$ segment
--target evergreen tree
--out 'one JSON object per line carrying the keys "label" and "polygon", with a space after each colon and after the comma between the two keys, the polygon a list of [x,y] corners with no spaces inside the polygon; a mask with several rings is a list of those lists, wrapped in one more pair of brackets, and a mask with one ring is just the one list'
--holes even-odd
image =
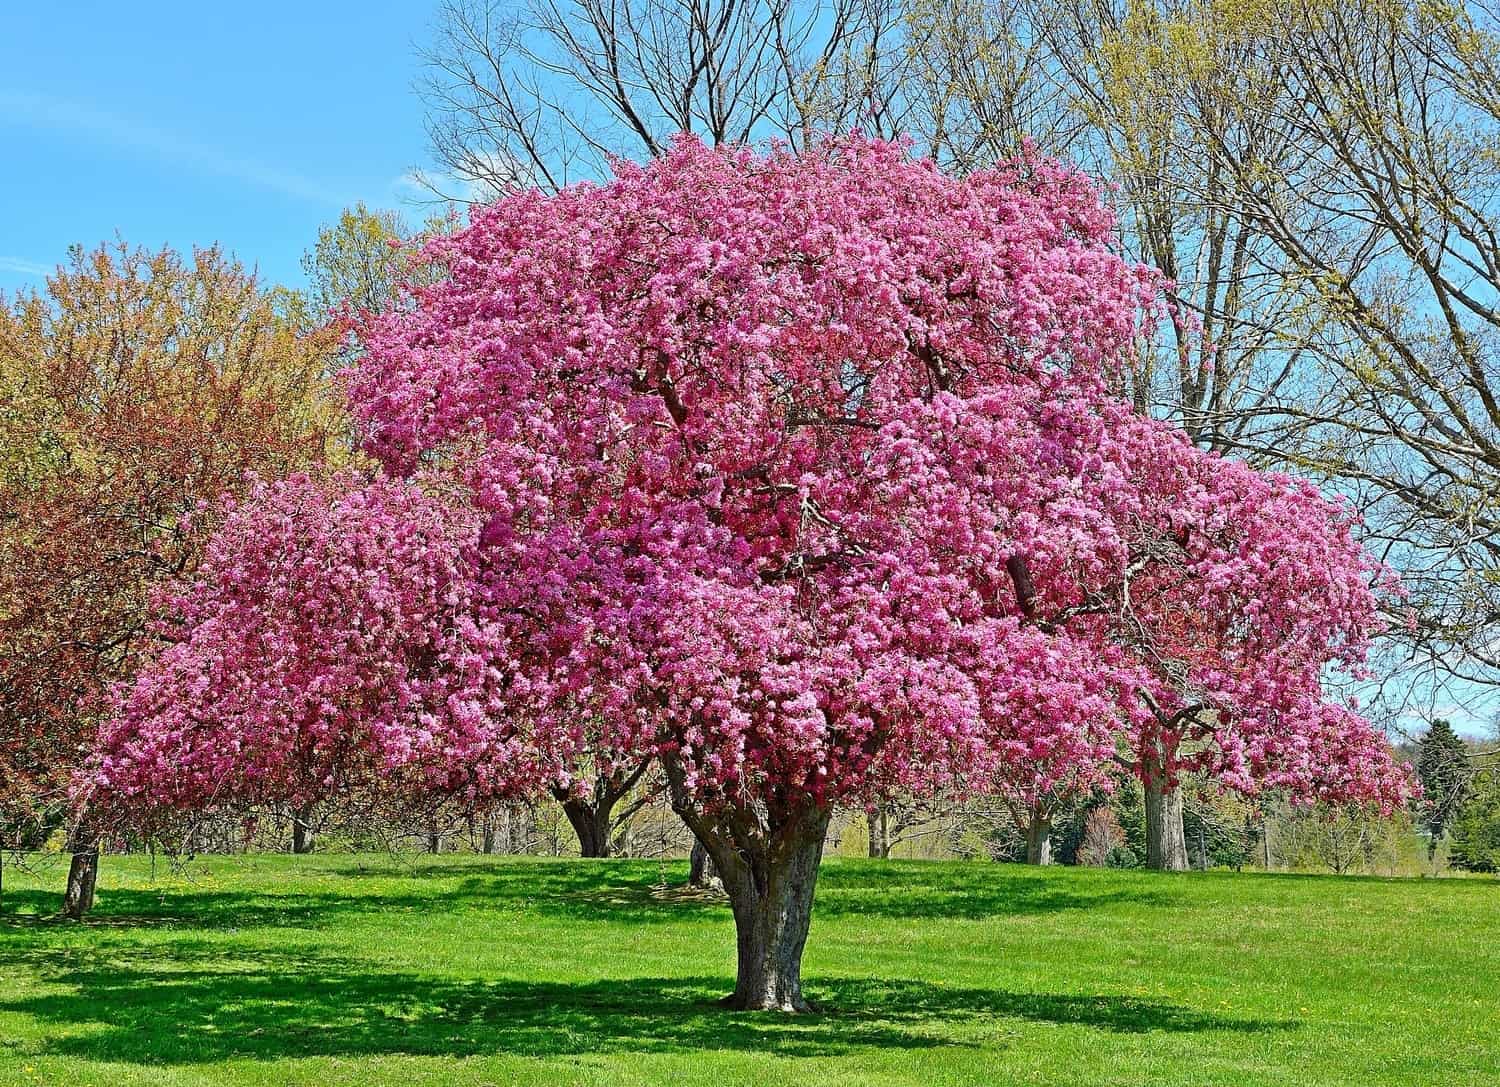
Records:
{"label": "evergreen tree", "polygon": [[1470,792],[1471,769],[1466,746],[1446,719],[1434,719],[1420,744],[1417,769],[1424,793],[1420,809],[1421,823],[1429,835],[1428,855],[1431,862],[1441,840],[1460,815]]}
{"label": "evergreen tree", "polygon": [[1483,775],[1449,825],[1450,839],[1449,863],[1456,867],[1478,872],[1494,872],[1500,869],[1500,779],[1492,775]]}

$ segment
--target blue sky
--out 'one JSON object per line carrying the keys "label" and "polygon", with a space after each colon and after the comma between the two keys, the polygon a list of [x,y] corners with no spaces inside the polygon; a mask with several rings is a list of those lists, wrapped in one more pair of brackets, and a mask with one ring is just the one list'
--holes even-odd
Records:
{"label": "blue sky", "polygon": [[403,176],[426,161],[421,106],[412,88],[419,71],[414,48],[427,39],[434,5],[424,2],[311,0],[240,5],[149,1],[140,4],[80,2],[8,5],[0,46],[0,291],[37,283],[75,241],[90,246],[119,235],[131,243],[184,248],[219,241],[271,281],[300,283],[299,259],[321,226],[356,201],[422,213],[405,205],[421,195]]}

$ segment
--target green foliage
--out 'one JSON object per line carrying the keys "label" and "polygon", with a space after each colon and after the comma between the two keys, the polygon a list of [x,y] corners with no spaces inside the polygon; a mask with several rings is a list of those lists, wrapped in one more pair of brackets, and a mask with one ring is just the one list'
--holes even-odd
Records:
{"label": "green foliage", "polygon": [[1500,872],[1500,776],[1491,771],[1477,776],[1473,783],[1473,792],[1450,826],[1449,863],[1454,867],[1479,872]]}
{"label": "green foliage", "polygon": [[[1489,937],[1497,887],[1492,879],[1392,880],[1218,872],[1178,874],[954,863],[830,859],[821,875],[806,986],[824,1011],[805,1017],[727,1013],[713,1006],[734,973],[733,927],[726,904],[682,893],[686,862],[312,855],[207,857],[180,873],[144,858],[105,858],[97,916],[83,925],[53,923],[66,860],[35,858],[31,873],[8,868],[0,925],[0,1083],[200,1087],[306,1084],[352,1087],[507,1084],[883,1087],[1020,1083],[1058,1087],[1493,1083],[1496,1064],[1493,979],[1500,975],[1500,944]],[[1431,1023],[1443,1023],[1442,1045],[1433,1044]]]}
{"label": "green foliage", "polygon": [[1460,816],[1469,793],[1472,773],[1467,747],[1446,719],[1434,719],[1420,744],[1417,762],[1417,772],[1424,794],[1420,804],[1422,823],[1430,838],[1429,858],[1451,823]]}
{"label": "green foliage", "polygon": [[1053,835],[1054,857],[1059,864],[1072,865],[1081,863],[1079,855],[1089,815],[1100,806],[1112,809],[1125,838],[1123,849],[1136,859],[1146,856],[1144,791],[1138,779],[1132,775],[1118,780],[1112,793],[1098,792],[1077,799],[1061,811],[1055,819]]}

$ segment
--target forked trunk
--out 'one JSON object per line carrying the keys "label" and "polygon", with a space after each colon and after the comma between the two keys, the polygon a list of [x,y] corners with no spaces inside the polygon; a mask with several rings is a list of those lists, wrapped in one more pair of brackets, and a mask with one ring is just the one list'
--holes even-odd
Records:
{"label": "forked trunk", "polygon": [[1189,868],[1183,818],[1183,801],[1180,786],[1165,788],[1159,776],[1155,776],[1145,784],[1146,867],[1157,870],[1183,871]]}
{"label": "forked trunk", "polygon": [[[732,1009],[798,1012],[810,1010],[801,989],[801,961],[810,925],[813,897],[831,812],[810,809],[775,835],[769,847],[751,855],[743,849],[733,850],[729,863],[717,863],[730,900],[737,931],[737,974],[735,992],[722,1002]],[[711,855],[723,851],[722,847],[710,850]]]}
{"label": "forked trunk", "polygon": [[1033,812],[1030,817],[1026,833],[1026,863],[1037,865],[1047,865],[1051,863],[1051,822],[1049,813]]}
{"label": "forked trunk", "polygon": [[582,799],[572,798],[563,801],[563,809],[578,838],[580,855],[586,858],[607,858],[611,852],[610,838],[612,801],[591,803]]}
{"label": "forked trunk", "polygon": [[73,920],[82,920],[94,905],[99,859],[99,848],[97,840],[91,840],[85,843],[81,842],[76,845],[72,854],[62,913]]}

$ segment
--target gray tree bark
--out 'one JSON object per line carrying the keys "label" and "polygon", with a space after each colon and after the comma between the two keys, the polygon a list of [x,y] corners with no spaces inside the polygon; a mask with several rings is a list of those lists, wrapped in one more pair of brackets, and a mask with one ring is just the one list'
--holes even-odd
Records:
{"label": "gray tree bark", "polygon": [[728,893],[736,926],[737,948],[737,973],[735,991],[722,1002],[731,1009],[800,1012],[811,1010],[801,989],[801,962],[810,925],[813,897],[831,812],[808,810],[775,837],[781,839],[756,855],[740,855],[738,862],[719,866],[721,878]]}
{"label": "gray tree bark", "polygon": [[889,859],[892,846],[890,839],[887,809],[882,805],[867,813],[868,849],[868,857],[876,859]]}
{"label": "gray tree bark", "polygon": [[1050,813],[1032,812],[1026,832],[1026,860],[1027,864],[1046,865],[1051,864],[1051,844],[1050,840],[1051,826]]}
{"label": "gray tree bark", "polygon": [[712,860],[728,896],[736,928],[737,966],[735,990],[720,1003],[731,1009],[797,1012],[812,1010],[801,989],[801,961],[810,926],[815,887],[832,810],[810,802],[805,793],[775,795],[760,801],[726,805],[707,815],[698,808],[697,799],[685,783],[685,769],[672,757],[662,759],[673,806]]}
{"label": "gray tree bark", "polygon": [[710,888],[721,885],[715,865],[702,843],[695,838],[690,854],[689,886],[700,888]]}
{"label": "gray tree bark", "polygon": [[82,920],[94,905],[99,861],[99,847],[97,839],[91,839],[86,842],[76,842],[72,854],[62,913],[73,920]]}
{"label": "gray tree bark", "polygon": [[1145,785],[1146,850],[1146,868],[1158,870],[1183,871],[1188,868],[1187,848],[1183,820],[1183,803],[1180,786],[1165,788],[1160,775],[1152,775]]}
{"label": "gray tree bark", "polygon": [[314,832],[310,820],[312,810],[308,807],[296,809],[293,813],[292,826],[292,850],[294,854],[306,854],[311,852],[313,847]]}

